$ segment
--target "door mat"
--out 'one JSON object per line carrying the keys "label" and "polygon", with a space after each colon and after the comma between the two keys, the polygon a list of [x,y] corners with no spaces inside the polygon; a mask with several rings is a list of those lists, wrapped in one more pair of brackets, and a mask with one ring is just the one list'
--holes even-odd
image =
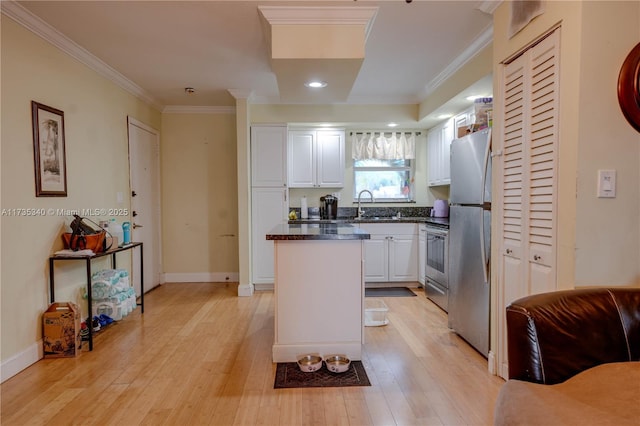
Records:
{"label": "door mat", "polygon": [[286,363],[278,363],[275,378],[274,389],[285,388],[335,387],[362,386],[371,386],[367,375],[361,361],[352,361],[348,370],[343,373],[335,373],[331,372],[324,367],[314,372],[302,372],[296,362]]}
{"label": "door mat", "polygon": [[407,287],[391,287],[389,288],[365,288],[365,297],[399,297],[416,296],[416,294]]}

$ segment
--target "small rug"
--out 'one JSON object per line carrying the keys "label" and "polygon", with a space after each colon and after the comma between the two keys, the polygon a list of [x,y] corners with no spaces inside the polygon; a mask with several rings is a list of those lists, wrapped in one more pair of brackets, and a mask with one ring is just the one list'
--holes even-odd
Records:
{"label": "small rug", "polygon": [[274,388],[298,388],[323,387],[371,386],[369,380],[361,361],[352,361],[348,370],[343,373],[332,373],[324,367],[314,372],[302,372],[298,367],[297,363],[293,362],[289,363],[278,363],[275,377]]}
{"label": "small rug", "polygon": [[389,288],[365,288],[365,297],[399,297],[416,296],[416,294],[407,287],[391,287]]}

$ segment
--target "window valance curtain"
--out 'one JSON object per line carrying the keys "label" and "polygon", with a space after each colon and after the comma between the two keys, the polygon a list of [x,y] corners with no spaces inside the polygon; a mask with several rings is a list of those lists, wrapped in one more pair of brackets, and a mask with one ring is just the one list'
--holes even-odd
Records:
{"label": "window valance curtain", "polygon": [[373,159],[392,160],[415,159],[416,132],[363,132],[361,133],[352,133],[352,158],[356,160]]}

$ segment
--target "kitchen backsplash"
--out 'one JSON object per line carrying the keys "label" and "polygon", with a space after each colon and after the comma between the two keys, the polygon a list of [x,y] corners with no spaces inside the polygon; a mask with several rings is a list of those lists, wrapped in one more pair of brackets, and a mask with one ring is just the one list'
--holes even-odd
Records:
{"label": "kitchen backsplash", "polygon": [[[362,206],[363,210],[365,211],[364,216],[369,217],[389,217],[396,216],[399,211],[402,217],[426,217],[430,216],[431,207],[376,207]],[[352,218],[357,216],[357,207],[338,207],[338,212],[337,214],[338,218]],[[295,211],[298,217],[301,217],[300,212],[300,208],[296,207],[291,207],[288,211]]]}

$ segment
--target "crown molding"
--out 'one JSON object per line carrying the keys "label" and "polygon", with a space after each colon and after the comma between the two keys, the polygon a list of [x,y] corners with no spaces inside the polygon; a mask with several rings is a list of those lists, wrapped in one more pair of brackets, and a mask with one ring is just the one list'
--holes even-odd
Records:
{"label": "crown molding", "polygon": [[365,40],[367,39],[378,11],[378,7],[366,6],[361,7],[351,6],[260,6],[257,7],[270,26],[278,25],[360,25],[365,27]]}
{"label": "crown molding", "polygon": [[13,0],[1,0],[1,13],[8,17],[43,39],[104,77],[113,82],[120,87],[159,111],[162,111],[163,105],[155,98],[150,94],[116,70],[70,39],[50,25]]}
{"label": "crown molding", "polygon": [[475,8],[487,14],[492,15],[495,11],[503,2],[503,0],[484,0],[480,2],[480,4]]}
{"label": "crown molding", "polygon": [[250,89],[227,89],[228,93],[232,95],[236,100],[241,99],[252,100],[253,95],[253,91]]}
{"label": "crown molding", "polygon": [[423,89],[422,98],[423,99],[432,93],[442,84],[451,77],[470,60],[485,48],[491,44],[493,39],[493,26],[491,23],[484,32],[477,37],[473,43],[464,50],[462,54],[455,59]]}
{"label": "crown molding", "polygon": [[231,114],[235,114],[237,108],[230,106],[187,106],[173,105],[169,105],[164,107],[162,111],[163,114]]}

